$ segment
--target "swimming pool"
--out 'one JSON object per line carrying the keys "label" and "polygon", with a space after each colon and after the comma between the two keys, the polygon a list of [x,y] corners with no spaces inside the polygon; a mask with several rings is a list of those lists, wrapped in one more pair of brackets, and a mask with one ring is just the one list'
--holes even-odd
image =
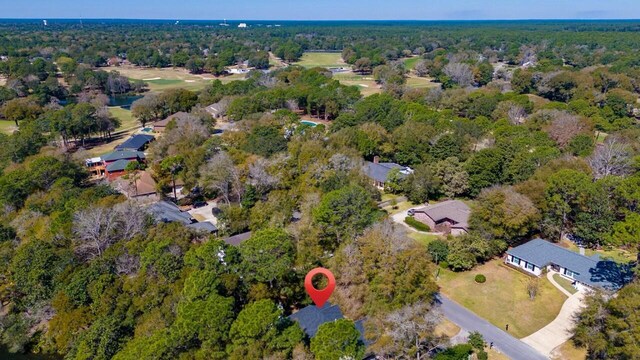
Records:
{"label": "swimming pool", "polygon": [[303,124],[308,125],[312,127],[316,127],[318,124],[318,123],[310,121],[305,120],[301,120],[300,123]]}

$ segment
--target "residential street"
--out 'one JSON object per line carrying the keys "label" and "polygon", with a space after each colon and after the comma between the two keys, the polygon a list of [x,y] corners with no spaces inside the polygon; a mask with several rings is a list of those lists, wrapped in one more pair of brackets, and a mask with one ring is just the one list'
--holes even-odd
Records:
{"label": "residential street", "polygon": [[462,306],[449,299],[442,294],[438,294],[437,299],[441,304],[444,315],[451,321],[466,331],[479,331],[484,337],[487,343],[494,342],[494,347],[507,356],[515,360],[544,360],[549,359],[530,346],[512,336],[481,318],[476,315]]}

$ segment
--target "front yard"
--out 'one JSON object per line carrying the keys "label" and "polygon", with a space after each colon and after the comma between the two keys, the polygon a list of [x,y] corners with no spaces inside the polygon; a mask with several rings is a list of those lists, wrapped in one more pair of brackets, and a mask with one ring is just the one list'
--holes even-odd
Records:
{"label": "front yard", "polygon": [[[439,284],[442,292],[449,297],[499,328],[504,329],[506,324],[509,324],[509,333],[518,338],[526,337],[550,323],[558,314],[567,297],[557,289],[544,277],[539,279],[539,291],[534,300],[530,300],[527,289],[527,283],[531,277],[503,265],[501,259],[496,259],[476,268],[472,271],[457,273],[447,270],[440,270]],[[482,274],[486,276],[486,282],[482,284],[477,284],[474,279],[476,274]]]}

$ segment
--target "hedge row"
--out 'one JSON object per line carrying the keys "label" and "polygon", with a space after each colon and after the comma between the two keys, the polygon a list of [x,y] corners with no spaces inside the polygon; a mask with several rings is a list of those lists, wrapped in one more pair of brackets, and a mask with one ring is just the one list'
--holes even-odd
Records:
{"label": "hedge row", "polygon": [[431,230],[429,226],[419,221],[412,217],[409,216],[405,218],[405,223],[419,231],[429,232]]}

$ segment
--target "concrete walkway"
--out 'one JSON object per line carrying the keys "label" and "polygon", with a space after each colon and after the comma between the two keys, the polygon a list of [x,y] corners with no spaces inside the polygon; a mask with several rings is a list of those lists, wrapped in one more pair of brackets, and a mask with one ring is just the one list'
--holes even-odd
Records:
{"label": "concrete walkway", "polygon": [[554,272],[548,272],[547,277],[551,283],[564,293],[568,298],[563,305],[560,312],[554,320],[545,327],[530,335],[521,340],[549,358],[553,350],[560,345],[567,341],[571,338],[571,330],[574,325],[572,316],[584,306],[583,302],[584,296],[583,292],[578,292],[573,295],[558,284],[553,278]]}

